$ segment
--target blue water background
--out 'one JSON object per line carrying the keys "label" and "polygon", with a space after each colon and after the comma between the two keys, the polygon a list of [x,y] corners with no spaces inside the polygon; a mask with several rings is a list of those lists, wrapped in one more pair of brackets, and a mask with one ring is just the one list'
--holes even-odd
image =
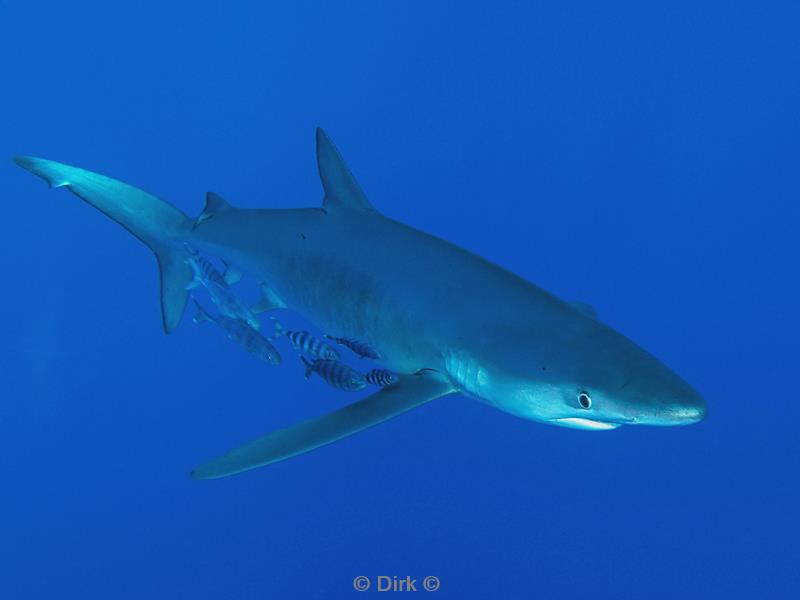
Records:
{"label": "blue water background", "polygon": [[[0,399],[0,598],[360,598],[351,585],[356,575],[439,576],[441,598],[791,598],[798,590],[798,264],[800,129],[800,10],[796,3],[710,2],[42,2],[1,1],[0,6],[0,178],[2,182]],[[280,369],[263,365],[210,328],[185,323],[170,337],[160,331],[156,262],[145,246],[64,190],[53,191],[8,161],[13,153],[43,156],[107,173],[157,194],[195,216],[208,189],[243,207],[306,207],[321,202],[312,143],[314,126],[326,126],[374,204],[387,215],[471,249],[561,296],[594,304],[601,318],[653,352],[699,389],[710,404],[707,421],[687,428],[628,428],[597,434],[533,424],[460,397],[447,398],[325,449],[249,474],[212,483],[189,480],[190,467],[266,431],[327,411],[352,399],[315,380],[306,383],[290,352]]]}

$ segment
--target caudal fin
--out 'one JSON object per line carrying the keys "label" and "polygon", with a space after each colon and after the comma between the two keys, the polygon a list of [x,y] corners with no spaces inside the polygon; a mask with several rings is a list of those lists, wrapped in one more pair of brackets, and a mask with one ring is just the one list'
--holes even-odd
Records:
{"label": "caudal fin", "polygon": [[192,279],[192,270],[184,262],[189,254],[186,249],[175,242],[191,229],[191,222],[183,213],[168,203],[144,191],[114,179],[75,167],[44,159],[32,157],[15,157],[13,162],[43,179],[52,187],[65,187],[78,196],[120,224],[149,247],[156,255],[160,271],[162,320],[164,329],[168,333],[176,328],[182,316],[188,296],[186,288]]}

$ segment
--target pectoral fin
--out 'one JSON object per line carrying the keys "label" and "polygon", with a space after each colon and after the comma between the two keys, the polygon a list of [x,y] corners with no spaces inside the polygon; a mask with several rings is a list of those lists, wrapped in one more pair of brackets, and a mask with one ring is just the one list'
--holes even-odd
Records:
{"label": "pectoral fin", "polygon": [[449,381],[436,372],[426,371],[414,375],[401,377],[397,383],[381,390],[359,401],[326,415],[270,433],[254,440],[198,467],[190,473],[194,479],[212,479],[224,477],[290,458],[338,440],[382,422],[437,398],[451,394],[456,391]]}

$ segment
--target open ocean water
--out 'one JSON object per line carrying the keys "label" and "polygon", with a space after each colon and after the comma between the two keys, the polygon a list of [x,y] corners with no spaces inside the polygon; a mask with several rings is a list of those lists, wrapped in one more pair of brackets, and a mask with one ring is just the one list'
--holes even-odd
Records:
{"label": "open ocean water", "polygon": [[[379,576],[416,579],[417,594],[438,598],[798,598],[798,424],[800,420],[798,353],[800,190],[800,6],[792,2],[33,2],[0,2],[0,178],[2,182],[0,399],[0,599],[228,599],[380,597]],[[353,399],[314,378],[304,382],[302,365],[283,344],[284,364],[272,368],[188,317],[170,337],[161,332],[156,264],[148,249],[104,216],[64,190],[51,190],[9,160],[30,153],[101,172],[153,192],[193,216],[201,212],[205,191],[217,191],[238,207],[312,207],[322,202],[314,152],[314,126],[326,127],[376,208],[393,218],[461,245],[567,299],[591,303],[602,319],[662,359],[702,393],[710,407],[707,420],[684,428],[624,427],[612,432],[584,432],[527,422],[460,396],[444,398],[335,444],[291,460],[220,481],[193,481],[187,474],[197,464],[260,434],[334,409]],[[420,583],[437,576],[440,589],[426,593]],[[353,589],[358,576],[370,578],[368,592]],[[242,288],[249,301],[258,299],[253,283]]]}

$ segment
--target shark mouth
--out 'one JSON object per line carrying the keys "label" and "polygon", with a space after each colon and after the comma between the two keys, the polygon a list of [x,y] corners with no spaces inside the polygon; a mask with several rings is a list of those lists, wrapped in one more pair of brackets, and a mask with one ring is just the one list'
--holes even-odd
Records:
{"label": "shark mouth", "polygon": [[594,420],[585,418],[570,417],[568,418],[561,418],[551,419],[550,423],[566,427],[577,429],[599,431],[616,429],[622,424],[618,423],[608,422]]}

